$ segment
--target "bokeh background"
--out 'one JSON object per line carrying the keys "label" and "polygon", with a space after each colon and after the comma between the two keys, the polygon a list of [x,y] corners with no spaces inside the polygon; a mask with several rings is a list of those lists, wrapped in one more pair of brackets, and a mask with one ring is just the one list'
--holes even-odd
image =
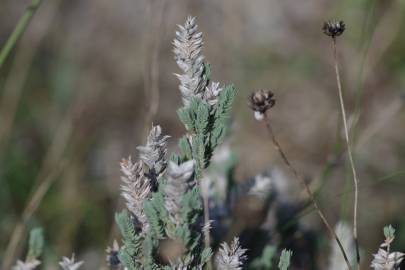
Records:
{"label": "bokeh background", "polygon": [[[81,1],[43,0],[25,33],[0,71],[0,261],[5,259],[5,251],[13,232],[22,221],[26,228],[40,226],[45,228],[47,261],[51,263],[61,255],[75,254],[86,261],[86,269],[96,269],[104,264],[104,250],[114,236],[113,216],[116,209],[122,206],[119,196],[120,173],[119,164],[121,158],[136,154],[135,147],[145,142],[145,136],[152,123],[161,125],[165,133],[171,135],[170,148],[176,150],[176,140],[184,131],[175,111],[181,104],[177,80],[173,74],[179,71],[172,55],[172,42],[178,24],[182,24],[188,15],[196,16],[205,41],[204,54],[212,66],[213,80],[235,85],[238,92],[232,115],[232,131],[228,140],[238,159],[235,180],[241,181],[271,167],[275,167],[284,172],[289,194],[294,198],[305,198],[305,194],[288,172],[273,149],[263,124],[255,121],[247,105],[247,96],[254,89],[272,89],[278,102],[271,113],[274,129],[291,160],[315,190],[321,188],[318,197],[332,223],[342,220],[351,221],[352,182],[345,152],[330,40],[321,31],[323,21],[330,18],[344,19],[348,30],[337,40],[344,91],[360,183],[359,233],[366,266],[382,239],[382,226],[392,224],[398,229],[396,247],[405,251],[405,218],[403,214],[405,185],[405,37],[402,32],[405,27],[405,1],[389,0],[328,1],[264,0],[175,0],[97,0]],[[0,45],[4,44],[29,2],[25,0],[0,0]],[[319,233],[319,254],[328,254],[327,234],[313,211],[301,219]],[[16,255],[23,254],[26,237],[23,233]],[[44,197],[29,204],[39,187]]]}

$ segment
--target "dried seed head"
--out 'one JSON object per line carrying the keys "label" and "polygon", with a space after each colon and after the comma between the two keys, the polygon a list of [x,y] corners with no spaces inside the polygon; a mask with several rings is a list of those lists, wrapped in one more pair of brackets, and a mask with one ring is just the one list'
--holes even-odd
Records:
{"label": "dried seed head", "polygon": [[345,30],[346,27],[344,22],[343,21],[331,20],[330,21],[324,22],[322,29],[325,35],[329,36],[333,38],[334,38],[341,35]]}
{"label": "dried seed head", "polygon": [[264,118],[263,117],[267,110],[274,106],[275,104],[274,94],[271,91],[259,90],[251,94],[249,100],[249,107],[254,111],[256,120],[260,120]]}

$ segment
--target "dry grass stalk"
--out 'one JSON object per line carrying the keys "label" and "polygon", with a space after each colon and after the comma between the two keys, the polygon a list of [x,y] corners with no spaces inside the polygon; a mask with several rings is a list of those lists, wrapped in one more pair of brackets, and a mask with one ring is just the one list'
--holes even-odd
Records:
{"label": "dry grass stalk", "polygon": [[330,236],[334,238],[338,245],[346,263],[349,270],[352,270],[348,257],[340,240],[326,218],[319,206],[307,182],[300,176],[296,170],[292,165],[288,159],[286,155],[282,149],[272,129],[271,123],[269,118],[267,114],[265,114],[265,118],[266,126],[268,130],[275,148],[278,151],[284,162],[294,175],[296,179],[297,179],[303,184],[308,195],[311,201],[319,216],[329,232]]}
{"label": "dry grass stalk", "polygon": [[264,120],[268,131],[271,137],[272,142],[274,147],[281,157],[283,161],[298,181],[302,183],[309,197],[319,216],[329,232],[331,237],[335,239],[340,249],[349,270],[353,270],[351,266],[346,253],[340,240],[326,218],[319,206],[307,182],[300,176],[287,157],[276,137],[273,131],[270,119],[267,111],[275,105],[274,94],[270,91],[259,90],[254,93],[250,96],[250,101],[249,105],[254,112],[256,120]]}
{"label": "dry grass stalk", "polygon": [[338,63],[336,40],[333,36],[333,50],[335,70],[338,89],[339,99],[342,117],[346,144],[350,165],[352,172],[353,176],[354,192],[353,217],[353,235],[355,243],[356,249],[357,269],[360,269],[360,255],[359,248],[357,227],[358,213],[358,184],[359,182],[354,162],[350,141],[347,120],[345,107],[343,97],[343,93],[341,84],[340,73]]}

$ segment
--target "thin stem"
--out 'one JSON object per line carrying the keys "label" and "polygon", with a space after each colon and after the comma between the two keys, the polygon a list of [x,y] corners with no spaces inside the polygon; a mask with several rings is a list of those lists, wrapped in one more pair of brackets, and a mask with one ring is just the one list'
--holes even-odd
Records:
{"label": "thin stem", "polygon": [[40,169],[35,181],[38,185],[33,191],[25,207],[19,222],[14,228],[4,254],[4,259],[1,265],[1,269],[10,269],[12,263],[15,257],[20,251],[20,242],[23,237],[27,223],[38,209],[44,197],[53,183],[59,179],[57,175],[65,171],[69,162],[69,158],[63,158],[67,148],[72,140],[72,135],[74,131],[74,126],[73,119],[77,118],[82,115],[76,113],[83,111],[83,109],[88,104],[86,92],[79,92],[79,95],[60,123],[53,138],[52,142],[44,158]]}
{"label": "thin stem", "polygon": [[35,190],[29,200],[28,204],[26,205],[21,217],[21,220],[15,225],[6,249],[2,265],[2,269],[10,269],[12,263],[16,254],[20,243],[22,238],[24,237],[26,225],[38,208],[42,200],[52,184],[56,180],[58,175],[65,169],[67,161],[63,160],[55,168],[46,175],[44,179]]}
{"label": "thin stem", "polygon": [[[210,226],[210,217],[209,198],[209,194],[206,192],[202,192],[203,205],[204,213],[204,231],[203,229],[204,237],[204,244],[205,248],[210,248],[211,246]],[[207,270],[212,270],[213,268],[212,264],[212,260],[208,260],[207,265]],[[202,176],[201,179],[197,179],[200,184],[202,180]]]}
{"label": "thin stem", "polygon": [[340,249],[349,270],[353,270],[348,259],[347,255],[339,238],[334,231],[320,208],[314,196],[309,187],[308,183],[300,176],[296,170],[292,165],[284,152],[281,147],[272,129],[271,123],[268,115],[265,113],[265,120],[267,129],[271,137],[272,142],[274,147],[278,152],[282,158],[284,162],[291,171],[295,177],[299,181],[303,184],[308,195],[313,205],[322,221],[326,227],[330,234],[336,241]]}
{"label": "thin stem", "polygon": [[357,230],[358,194],[358,179],[357,174],[354,163],[349,136],[345,107],[344,104],[343,95],[339,70],[337,52],[336,40],[337,39],[333,38],[333,52],[337,85],[341,110],[345,137],[350,164],[353,176],[354,189],[353,224],[353,235],[355,243],[356,249],[357,269],[360,269],[360,256],[358,238]]}
{"label": "thin stem", "polygon": [[16,44],[19,39],[25,31],[32,17],[33,16],[40,5],[42,0],[32,0],[30,4],[26,9],[24,13],[19,20],[15,28],[3,47],[0,52],[0,68],[1,68],[7,58],[9,54]]}
{"label": "thin stem", "polygon": [[[204,208],[204,225],[207,227],[210,221],[209,212],[209,204],[208,199],[205,195],[203,198]],[[210,247],[210,237],[209,230],[205,230],[204,235],[205,246],[208,247]]]}
{"label": "thin stem", "polygon": [[159,59],[159,55],[162,43],[161,40],[164,35],[165,28],[164,21],[166,15],[165,11],[167,7],[167,0],[162,0],[158,1],[149,1],[148,10],[150,29],[146,32],[145,47],[146,54],[145,58],[143,75],[144,83],[144,93],[149,102],[147,105],[144,121],[146,134],[149,132],[150,124],[158,112],[160,99],[159,76],[160,63]]}

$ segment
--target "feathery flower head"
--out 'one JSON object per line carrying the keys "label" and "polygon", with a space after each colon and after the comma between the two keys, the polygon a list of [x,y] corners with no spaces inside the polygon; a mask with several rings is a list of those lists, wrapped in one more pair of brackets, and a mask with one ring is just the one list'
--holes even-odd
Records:
{"label": "feathery flower head", "polygon": [[137,227],[142,228],[143,233],[148,229],[148,225],[146,216],[143,209],[144,202],[151,196],[151,188],[150,180],[145,176],[143,168],[143,162],[141,161],[133,163],[130,156],[128,159],[123,159],[121,162],[121,170],[124,175],[121,178],[123,182],[121,186],[121,193],[122,197],[126,200],[126,205],[129,211],[133,214],[136,219]]}
{"label": "feathery flower head", "polygon": [[121,265],[121,263],[118,256],[120,248],[117,241],[115,239],[112,246],[112,247],[107,246],[106,252],[107,254],[106,259],[108,266],[109,266],[114,269],[119,268]]}
{"label": "feathery flower head", "polygon": [[62,268],[64,270],[78,270],[83,263],[83,261],[75,262],[74,254],[72,254],[72,257],[70,259],[66,257],[64,257],[63,256],[62,261],[59,262],[59,264]]}
{"label": "feathery flower head", "polygon": [[218,253],[216,257],[216,263],[217,269],[226,270],[241,270],[244,262],[246,259],[246,254],[245,256],[246,249],[241,248],[239,242],[239,238],[235,237],[230,246],[226,242],[222,243]]}
{"label": "feathery flower head", "polygon": [[167,151],[166,144],[167,146],[167,140],[171,137],[162,134],[162,128],[158,125],[152,127],[147,138],[147,142],[145,146],[138,146],[137,149],[140,153],[140,158],[146,165],[149,169],[147,176],[154,182],[164,171],[167,165],[166,155]]}
{"label": "feathery flower head", "polygon": [[344,22],[340,20],[341,21],[335,20],[329,20],[331,21],[324,22],[322,29],[325,35],[329,36],[333,38],[339,36],[345,31],[346,27]]}
{"label": "feathery flower head", "polygon": [[266,111],[274,106],[275,104],[274,94],[271,91],[259,90],[251,94],[249,100],[249,107],[253,110],[255,114],[255,118],[258,120],[262,120]]}
{"label": "feathery flower head", "polygon": [[174,161],[170,161],[168,167],[166,176],[167,182],[164,190],[166,199],[165,206],[173,222],[177,224],[181,223],[180,218],[177,213],[181,206],[182,197],[186,192],[190,190],[196,185],[194,177],[194,167],[195,163],[194,160],[190,160],[178,165]]}
{"label": "feathery flower head", "polygon": [[204,57],[201,52],[203,43],[202,38],[202,33],[198,32],[198,28],[195,17],[188,17],[184,25],[179,25],[179,31],[176,31],[176,37],[173,42],[175,59],[178,66],[183,72],[183,74],[176,74],[180,82],[179,88],[182,96],[183,104],[188,107],[193,97],[202,97],[208,82],[207,76],[205,76],[205,70]]}

